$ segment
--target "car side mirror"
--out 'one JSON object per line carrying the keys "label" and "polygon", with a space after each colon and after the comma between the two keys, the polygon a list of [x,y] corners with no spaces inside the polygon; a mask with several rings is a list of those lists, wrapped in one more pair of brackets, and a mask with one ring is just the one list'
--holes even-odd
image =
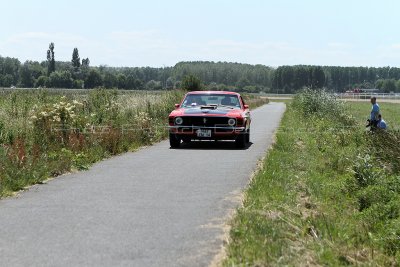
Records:
{"label": "car side mirror", "polygon": [[175,104],[175,108],[179,108],[180,106],[180,104]]}
{"label": "car side mirror", "polygon": [[244,109],[248,109],[249,107],[249,105],[244,105]]}

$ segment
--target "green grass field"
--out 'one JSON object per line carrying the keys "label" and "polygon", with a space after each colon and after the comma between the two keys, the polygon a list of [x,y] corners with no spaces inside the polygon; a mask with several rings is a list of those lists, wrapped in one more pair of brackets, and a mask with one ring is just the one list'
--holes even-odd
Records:
{"label": "green grass field", "polygon": [[[226,249],[228,255],[222,265],[227,266],[330,266],[355,265],[368,266],[394,266],[400,263],[400,187],[399,165],[400,153],[398,148],[399,135],[396,131],[369,133],[364,126],[371,107],[369,103],[350,102],[345,104],[331,99],[327,96],[307,94],[305,96],[296,98],[289,104],[276,137],[276,142],[268,154],[259,173],[255,176],[245,193],[245,199],[231,223],[230,239]],[[399,125],[398,105],[382,103],[381,110],[390,126]],[[384,147],[374,144],[388,142]]]}
{"label": "green grass field", "polygon": [[[400,104],[394,103],[379,103],[380,109],[384,120],[392,127],[397,128],[400,126],[400,118],[399,114]],[[349,111],[360,123],[364,123],[369,117],[369,112],[371,109],[371,105],[367,99],[365,102],[345,102],[349,109]]]}

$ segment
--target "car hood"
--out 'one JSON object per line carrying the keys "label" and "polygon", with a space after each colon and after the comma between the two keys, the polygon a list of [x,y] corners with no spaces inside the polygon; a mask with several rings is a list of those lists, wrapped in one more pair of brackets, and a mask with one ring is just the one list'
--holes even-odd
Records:
{"label": "car hood", "polygon": [[193,108],[194,107],[190,108],[180,108],[171,112],[170,116],[219,116],[237,116],[242,113],[240,109],[219,108],[213,109],[202,109],[201,107],[197,107]]}

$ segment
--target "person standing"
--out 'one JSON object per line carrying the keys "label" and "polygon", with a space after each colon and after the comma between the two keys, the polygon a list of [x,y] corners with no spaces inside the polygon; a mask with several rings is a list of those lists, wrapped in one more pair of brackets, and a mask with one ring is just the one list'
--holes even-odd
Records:
{"label": "person standing", "polygon": [[376,97],[371,97],[371,101],[372,107],[370,117],[370,123],[372,127],[377,127],[378,122],[379,118],[378,118],[380,110],[379,106],[376,102]]}

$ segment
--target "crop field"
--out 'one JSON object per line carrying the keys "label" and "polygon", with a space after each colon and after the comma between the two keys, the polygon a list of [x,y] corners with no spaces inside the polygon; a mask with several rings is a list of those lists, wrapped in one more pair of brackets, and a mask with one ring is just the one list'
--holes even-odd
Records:
{"label": "crop field", "polygon": [[397,266],[400,262],[400,145],[398,104],[380,103],[381,111],[390,128],[386,131],[371,132],[365,128],[365,121],[368,117],[371,107],[371,103],[350,102],[344,103],[323,92],[306,91],[296,96],[289,104],[276,137],[276,142],[268,154],[259,173],[255,176],[245,193],[244,202],[231,223],[230,238],[226,250],[228,255],[223,264],[225,266],[322,266],[362,265],[360,266]]}

